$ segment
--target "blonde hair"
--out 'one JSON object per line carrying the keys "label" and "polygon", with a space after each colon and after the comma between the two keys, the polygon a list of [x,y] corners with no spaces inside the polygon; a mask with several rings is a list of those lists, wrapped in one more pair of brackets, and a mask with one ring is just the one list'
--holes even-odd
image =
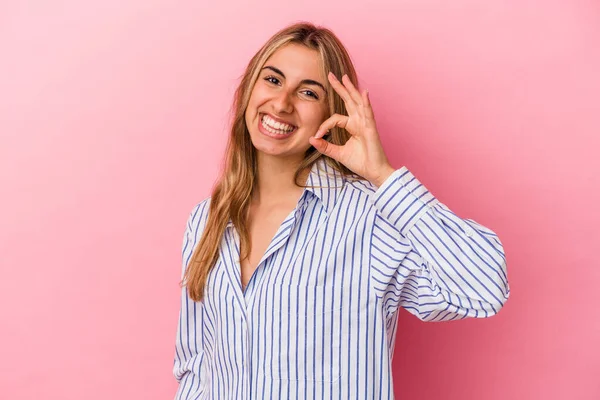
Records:
{"label": "blonde hair", "polygon": [[[317,51],[324,77],[330,71],[340,80],[343,75],[347,74],[352,83],[359,89],[355,70],[348,52],[337,37],[328,29],[306,22],[298,22],[283,28],[269,39],[251,59],[243,75],[234,96],[234,100],[231,110],[231,130],[225,152],[222,172],[212,191],[208,216],[206,224],[211,229],[204,229],[200,240],[193,253],[179,287],[187,286],[190,299],[202,302],[207,279],[210,271],[218,259],[221,240],[230,219],[239,232],[241,248],[245,250],[240,256],[242,260],[248,256],[250,247],[250,236],[245,222],[257,170],[256,151],[251,141],[245,120],[245,114],[253,87],[266,60],[277,50],[287,44],[300,44]],[[294,176],[294,183],[300,187],[307,187],[297,183],[301,173],[312,166],[319,158],[324,157],[326,162],[345,177],[364,179],[337,161],[320,153],[312,145],[307,151]],[[347,115],[346,107],[343,100],[327,82],[329,116],[335,113]],[[330,143],[342,145],[350,138],[350,134],[340,127],[333,127],[328,137]]]}

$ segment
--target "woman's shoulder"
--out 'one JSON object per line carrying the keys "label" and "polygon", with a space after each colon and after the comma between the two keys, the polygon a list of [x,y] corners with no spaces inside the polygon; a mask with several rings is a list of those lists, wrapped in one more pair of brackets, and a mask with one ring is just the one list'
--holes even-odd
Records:
{"label": "woman's shoulder", "polygon": [[211,198],[210,196],[203,199],[199,202],[195,204],[189,214],[188,221],[188,228],[193,229],[198,227],[202,221],[206,221],[208,214],[210,203]]}

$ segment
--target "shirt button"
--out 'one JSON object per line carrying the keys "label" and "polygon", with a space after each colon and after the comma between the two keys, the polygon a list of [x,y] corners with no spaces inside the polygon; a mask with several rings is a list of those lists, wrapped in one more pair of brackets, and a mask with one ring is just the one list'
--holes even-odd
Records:
{"label": "shirt button", "polygon": [[473,231],[466,223],[462,226],[465,232],[466,236],[471,237],[472,237],[474,232]]}

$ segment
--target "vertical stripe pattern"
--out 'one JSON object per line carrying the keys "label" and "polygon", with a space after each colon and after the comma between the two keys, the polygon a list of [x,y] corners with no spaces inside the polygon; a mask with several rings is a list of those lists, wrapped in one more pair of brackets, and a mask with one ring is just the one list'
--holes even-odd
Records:
{"label": "vertical stripe pattern", "polygon": [[[175,399],[390,399],[394,397],[391,368],[399,309],[403,308],[423,321],[440,322],[472,317],[483,318],[497,314],[510,294],[503,246],[495,233],[471,219],[460,218],[436,198],[404,167],[396,170],[379,188],[364,180],[346,180],[321,158],[313,166],[306,184],[321,186],[305,189],[296,206],[282,222],[244,290],[241,286],[239,257],[240,239],[234,225],[229,221],[220,246],[218,261],[209,274],[204,301],[197,303],[190,300],[186,288],[182,288],[180,313],[177,329],[173,374],[179,384]],[[182,276],[205,227],[210,203],[210,197],[195,205],[188,219],[182,246]]]}

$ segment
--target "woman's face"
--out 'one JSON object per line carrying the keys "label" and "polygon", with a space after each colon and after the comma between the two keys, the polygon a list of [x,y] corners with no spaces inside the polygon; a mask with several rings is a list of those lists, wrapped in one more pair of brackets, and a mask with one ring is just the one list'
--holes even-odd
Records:
{"label": "woman's face", "polygon": [[260,152],[275,156],[292,157],[301,159],[306,151],[311,145],[307,139],[315,134],[320,125],[329,114],[328,103],[326,95],[327,81],[319,66],[319,56],[317,52],[302,45],[288,44],[276,51],[265,63],[254,86],[245,115],[246,122],[254,147]]}

